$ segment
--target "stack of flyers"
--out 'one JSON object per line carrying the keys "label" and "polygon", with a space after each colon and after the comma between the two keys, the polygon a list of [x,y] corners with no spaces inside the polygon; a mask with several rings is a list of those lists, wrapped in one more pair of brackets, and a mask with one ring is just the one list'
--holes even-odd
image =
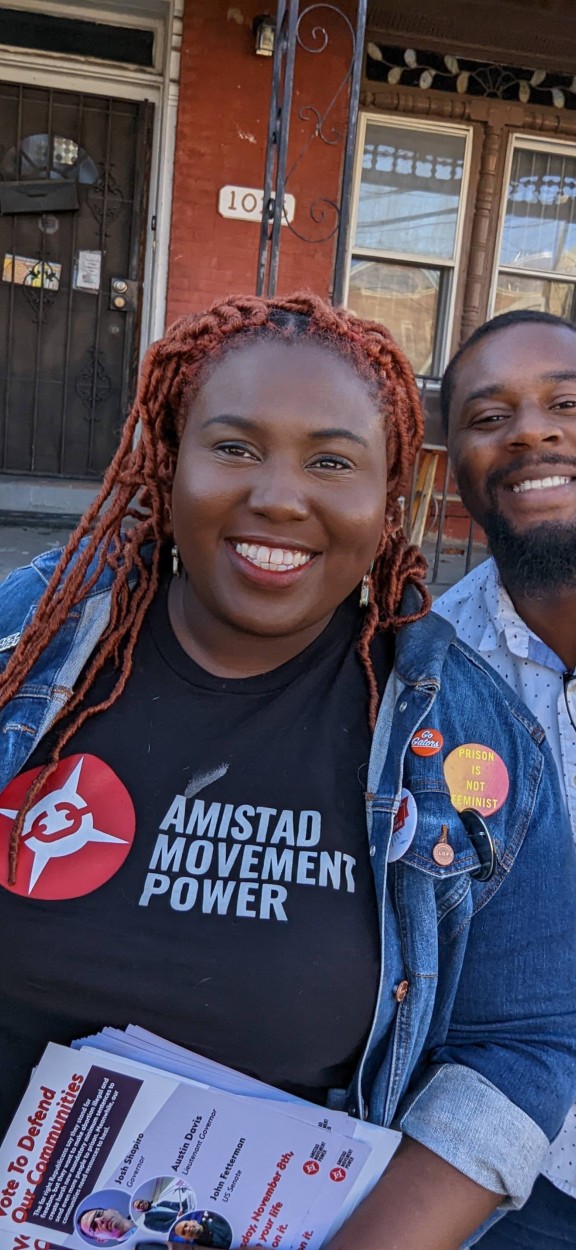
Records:
{"label": "stack of flyers", "polygon": [[398,1133],[354,1120],[345,1113],[318,1107],[172,1044],[144,1030],[131,1027],[124,1031],[108,1029],[69,1048],[50,1043],[34,1074],[0,1150],[0,1250],[41,1250],[62,1245],[81,1250],[122,1246],[127,1250],[182,1250],[186,1246],[206,1246],[229,1250],[259,1245],[274,1250],[319,1250],[378,1180],[399,1142]]}

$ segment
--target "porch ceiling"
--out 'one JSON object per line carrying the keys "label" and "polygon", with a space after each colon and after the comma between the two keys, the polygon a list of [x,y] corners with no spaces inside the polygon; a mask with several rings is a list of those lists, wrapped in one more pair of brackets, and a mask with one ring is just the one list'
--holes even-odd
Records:
{"label": "porch ceiling", "polygon": [[571,0],[368,0],[368,36],[393,44],[404,44],[450,52],[468,57],[576,74],[576,4]]}

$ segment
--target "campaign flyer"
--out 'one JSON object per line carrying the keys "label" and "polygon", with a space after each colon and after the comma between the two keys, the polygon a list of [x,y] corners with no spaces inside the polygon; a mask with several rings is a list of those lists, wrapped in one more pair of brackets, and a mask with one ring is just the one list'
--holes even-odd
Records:
{"label": "campaign flyer", "polygon": [[51,1043],[40,1062],[0,1150],[0,1250],[46,1250],[47,1245],[70,1246],[78,1250],[122,1246],[129,1250],[150,1250],[159,1244],[175,1250],[187,1246],[211,1246],[226,1250],[259,1245],[276,1250],[318,1250],[371,1160],[370,1144],[295,1116],[287,1105],[249,1099],[175,1078],[89,1048],[77,1052]]}

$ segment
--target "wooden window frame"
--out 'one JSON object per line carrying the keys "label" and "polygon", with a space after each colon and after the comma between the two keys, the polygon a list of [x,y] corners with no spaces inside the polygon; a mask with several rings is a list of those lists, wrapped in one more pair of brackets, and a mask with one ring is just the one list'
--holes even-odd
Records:
{"label": "wooden window frame", "polygon": [[[462,261],[455,285],[452,331],[447,357],[490,315],[498,253],[507,167],[514,139],[521,136],[553,149],[563,144],[576,158],[576,111],[566,112],[557,109],[435,91],[410,88],[383,83],[371,84],[362,92],[361,109],[373,118],[406,118],[419,124],[441,122],[451,125],[471,127],[472,133],[472,149],[460,253]],[[359,141],[360,161],[363,146]]]}
{"label": "wooden window frame", "polygon": [[497,292],[498,274],[502,272],[518,275],[520,277],[533,277],[547,281],[555,281],[568,283],[574,287],[576,294],[576,272],[569,273],[516,267],[499,263],[506,216],[506,192],[509,185],[514,153],[519,150],[549,153],[570,157],[576,162],[576,135],[573,145],[561,139],[544,138],[515,130],[511,130],[508,139],[499,207],[498,224],[495,245],[491,284],[488,299],[487,316],[492,317],[495,313],[495,305]]}
{"label": "wooden window frame", "polygon": [[[464,251],[466,209],[473,148],[473,129],[470,124],[439,119],[430,120],[411,117],[397,111],[393,112],[362,110],[359,116],[358,132],[352,191],[352,212],[346,263],[345,304],[348,300],[352,259],[357,257],[408,264],[417,267],[452,271],[447,298],[440,298],[438,313],[439,323],[435,330],[435,342],[439,358],[438,371],[444,370],[450,356],[457,302],[457,294]],[[386,124],[411,131],[449,134],[464,138],[464,153],[461,197],[457,212],[453,257],[449,259],[432,256],[388,252],[384,249],[357,246],[355,242],[357,226],[364,152],[367,127],[371,124]]]}

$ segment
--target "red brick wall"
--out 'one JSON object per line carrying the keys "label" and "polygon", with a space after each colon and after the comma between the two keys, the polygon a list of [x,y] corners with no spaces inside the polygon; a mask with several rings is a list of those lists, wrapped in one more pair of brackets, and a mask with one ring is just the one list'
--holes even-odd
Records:
{"label": "red brick wall", "polygon": [[[255,292],[259,228],[256,223],[226,219],[217,214],[218,188],[228,184],[262,188],[272,66],[272,60],[254,55],[253,16],[276,8],[272,0],[241,0],[236,7],[223,0],[188,0],[185,14],[178,117],[167,314],[167,324],[181,314],[207,306],[212,300],[233,292]],[[298,155],[314,124],[298,118],[298,109],[309,104],[324,109],[348,66],[351,44],[341,19],[330,18],[330,46],[318,56],[298,49],[288,164]],[[326,231],[309,220],[310,203],[323,197],[338,200],[343,144],[327,145],[316,139],[286,187],[296,198],[295,229],[317,237]],[[326,296],[330,290],[335,241],[302,243],[283,225],[278,290],[284,293],[305,285]],[[342,105],[330,118],[328,125],[345,125],[346,91]]]}

